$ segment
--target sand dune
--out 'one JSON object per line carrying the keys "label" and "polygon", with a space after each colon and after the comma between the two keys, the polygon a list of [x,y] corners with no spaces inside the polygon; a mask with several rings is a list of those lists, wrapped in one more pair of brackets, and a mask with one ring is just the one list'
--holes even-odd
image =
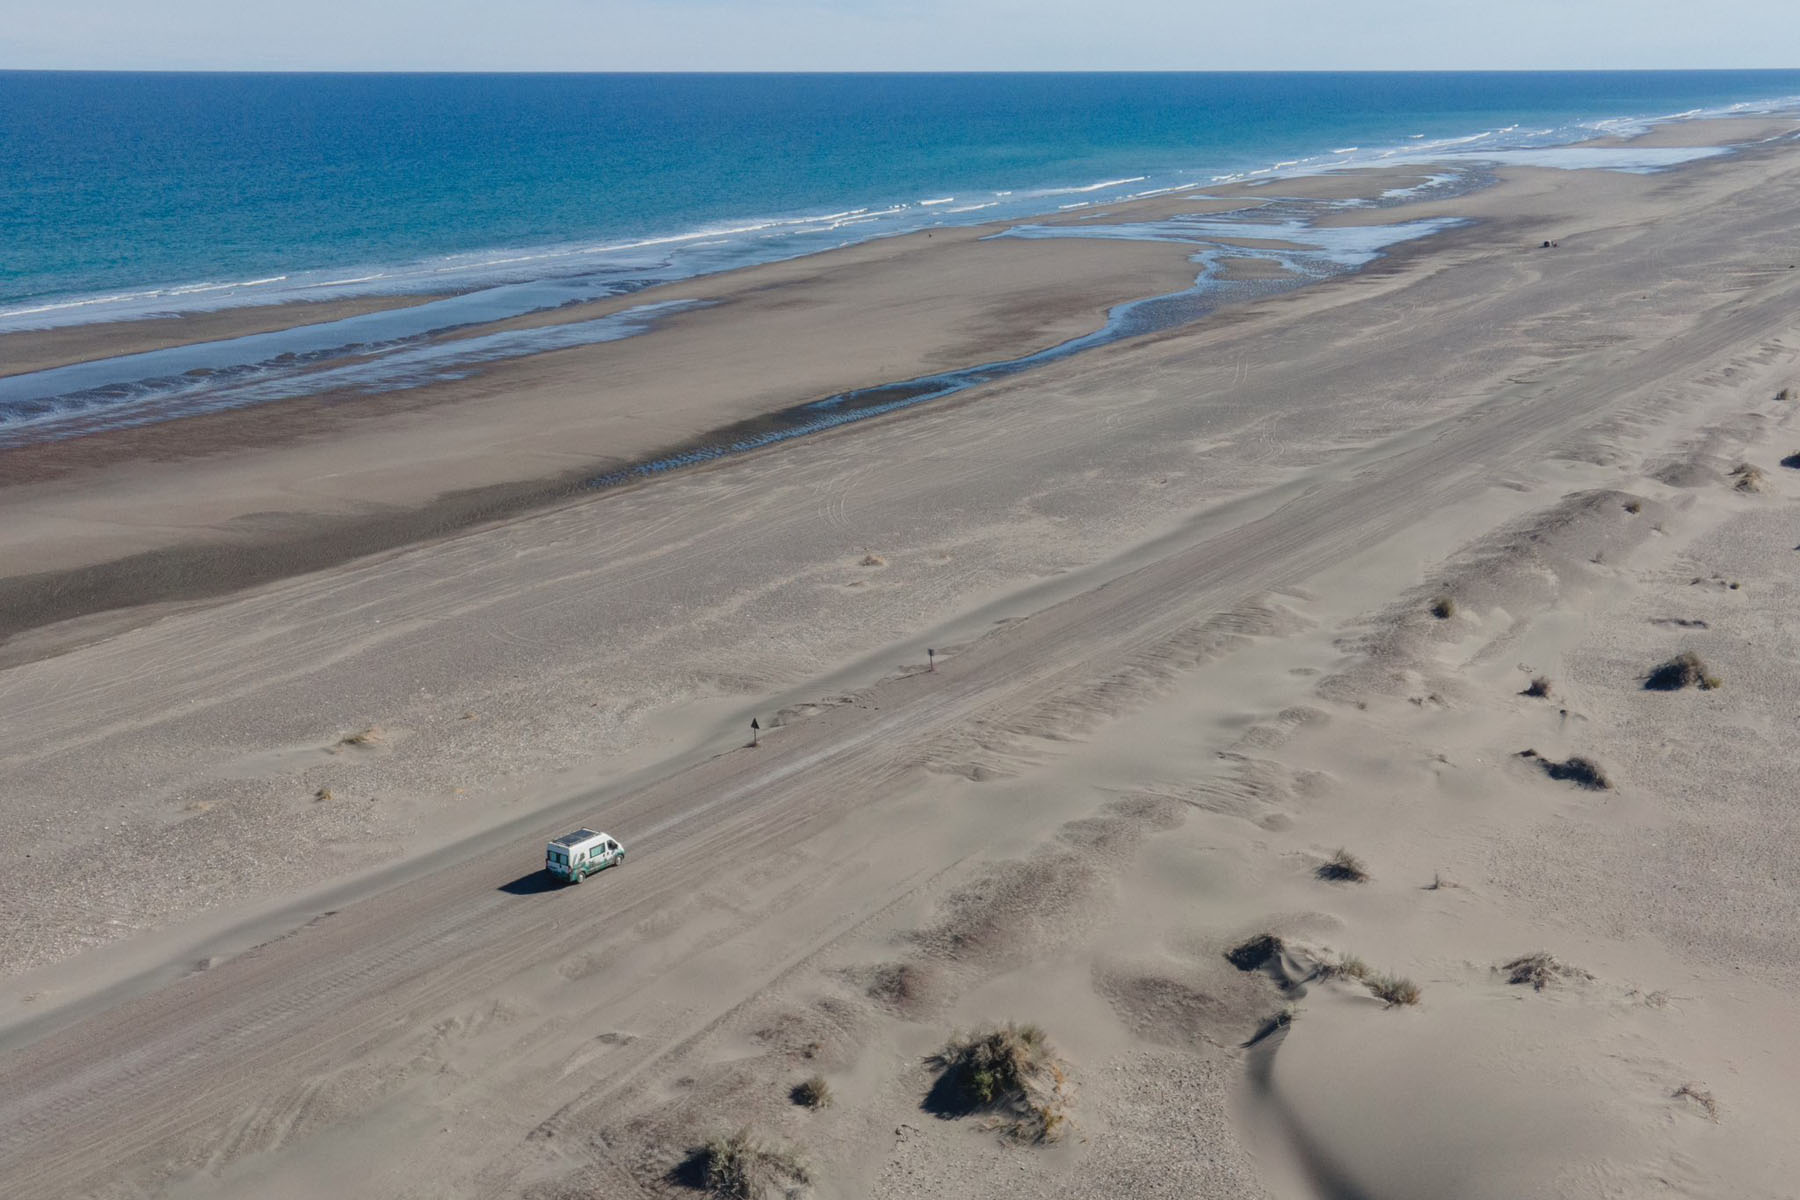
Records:
{"label": "sand dune", "polygon": [[[25,832],[0,849],[0,1193],[26,1195],[682,1196],[705,1171],[707,1141],[745,1127],[819,1197],[1461,1197],[1792,1194],[1799,896],[1783,782],[1800,674],[1793,633],[1800,343],[1789,143],[1648,177],[1508,170],[1493,189],[1432,207],[1482,223],[1358,275],[1245,306],[1222,319],[1089,353],[946,404],[191,606],[7,667],[1,796]],[[1017,1113],[946,1104],[935,1056],[955,1035],[1025,1021],[1047,1039],[1027,1098],[1067,1117],[1041,1145],[1008,1129]],[[549,890],[536,870],[545,834],[597,821],[628,843],[631,862],[578,888]],[[1645,688],[1658,663],[1693,652],[1717,687]],[[1601,766],[1611,787],[1589,790],[1541,768],[1580,756]],[[86,872],[95,844],[116,850],[124,870]],[[796,1104],[793,1089],[817,1075],[832,1102]]]}

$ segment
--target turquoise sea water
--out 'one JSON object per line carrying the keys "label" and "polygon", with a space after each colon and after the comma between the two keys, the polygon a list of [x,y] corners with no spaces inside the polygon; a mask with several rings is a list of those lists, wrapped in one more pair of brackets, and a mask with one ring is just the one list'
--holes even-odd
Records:
{"label": "turquoise sea water", "polygon": [[[1426,160],[1512,160],[1671,117],[1800,107],[1800,71],[1641,73],[525,76],[435,75],[172,75],[0,72],[0,332],[279,301],[373,294],[453,294],[403,310],[0,378],[0,447],[328,391],[387,391],[468,373],[503,358],[641,334],[680,305],[642,306],[606,319],[444,342],[443,331],[688,277],[936,225],[1005,222],[1008,236],[1066,236],[1029,218],[1051,210],[1092,208],[1079,236],[1159,237],[1204,246],[1229,233],[1315,247],[1281,264],[1301,276],[1352,268],[1382,250],[1310,227],[1304,214],[1265,205],[1229,231],[1198,220],[1120,227],[1099,216],[1107,203],[1161,191],[1349,166]],[[749,433],[746,445],[945,394],[1117,336],[1191,320],[1209,303],[1199,290],[1120,307],[1100,333],[1028,358],[816,401],[782,429]],[[1389,240],[1430,234],[1422,225],[1393,230]]]}
{"label": "turquoise sea water", "polygon": [[1375,159],[1428,146],[1462,149],[1555,144],[1669,115],[1800,98],[1800,71],[1641,73],[912,75],[235,75],[0,72],[0,327],[361,291],[419,291],[603,271],[622,281],[706,271],[934,223],[993,219],[1273,168]]}

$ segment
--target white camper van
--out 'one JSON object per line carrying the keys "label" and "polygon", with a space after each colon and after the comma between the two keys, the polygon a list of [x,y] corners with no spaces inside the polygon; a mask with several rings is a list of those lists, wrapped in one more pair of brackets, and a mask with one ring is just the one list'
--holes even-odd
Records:
{"label": "white camper van", "polygon": [[623,863],[625,855],[623,847],[606,833],[583,828],[548,843],[546,854],[546,869],[551,875],[579,885],[583,878],[611,866]]}

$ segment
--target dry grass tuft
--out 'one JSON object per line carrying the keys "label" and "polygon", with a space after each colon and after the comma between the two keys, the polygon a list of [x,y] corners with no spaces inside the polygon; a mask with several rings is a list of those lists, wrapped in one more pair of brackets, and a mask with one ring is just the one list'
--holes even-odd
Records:
{"label": "dry grass tuft", "polygon": [[818,1110],[829,1106],[833,1100],[833,1094],[827,1081],[821,1075],[814,1075],[796,1085],[791,1091],[790,1096],[794,1103],[810,1109]]}
{"label": "dry grass tuft", "polygon": [[1561,962],[1546,952],[1540,951],[1530,955],[1522,956],[1502,965],[1497,969],[1507,973],[1509,984],[1530,986],[1536,991],[1543,991],[1548,985],[1559,980],[1593,980],[1591,973]]}
{"label": "dry grass tuft", "polygon": [[736,1200],[790,1200],[804,1195],[811,1180],[811,1169],[793,1148],[773,1143],[756,1140],[745,1127],[730,1136],[712,1138],[694,1156],[696,1182],[711,1195]]}
{"label": "dry grass tuft", "polygon": [[1782,403],[1789,402],[1793,397],[1793,389],[1789,388],[1783,388],[1775,395],[1775,400]]}
{"label": "dry grass tuft", "polygon": [[1539,755],[1534,749],[1529,748],[1520,752],[1519,757],[1536,761],[1550,778],[1558,781],[1571,782],[1587,790],[1609,790],[1612,786],[1603,769],[1596,762],[1581,756],[1573,756],[1561,763]]}
{"label": "dry grass tuft", "polygon": [[1045,1143],[1057,1140],[1066,1127],[1067,1078],[1042,1029],[1033,1024],[1009,1024],[953,1037],[942,1050],[926,1060],[941,1072],[924,1106],[946,1118],[986,1111],[998,1117],[998,1125],[1008,1136],[1024,1142]]}
{"label": "dry grass tuft", "polygon": [[1722,680],[1708,670],[1703,660],[1693,651],[1685,651],[1654,668],[1646,678],[1643,685],[1646,690],[1661,691],[1678,691],[1690,686],[1696,686],[1703,690],[1711,690],[1721,686]]}
{"label": "dry grass tuft", "polygon": [[1458,610],[1454,598],[1447,595],[1443,595],[1434,599],[1430,607],[1431,615],[1440,620],[1446,620],[1454,616]]}
{"label": "dry grass tuft", "polygon": [[1627,513],[1634,515],[1639,514],[1642,510],[1642,502],[1635,498],[1628,501],[1624,504],[1624,508]]}
{"label": "dry grass tuft", "polygon": [[859,565],[866,567],[883,567],[887,565],[887,561],[883,556],[871,552],[866,554],[859,562]]}
{"label": "dry grass tuft", "polygon": [[322,802],[328,802],[332,801],[336,798],[334,790],[328,786],[322,786],[315,792],[314,797],[315,801]]}
{"label": "dry grass tuft", "polygon": [[1376,974],[1364,980],[1365,985],[1373,995],[1392,1006],[1410,1006],[1418,1004],[1422,996],[1421,988],[1410,979],[1386,974]]}
{"label": "dry grass tuft", "polygon": [[1540,675],[1533,678],[1527,687],[1520,694],[1528,697],[1543,698],[1550,698],[1552,691],[1552,681],[1546,676]]}
{"label": "dry grass tuft", "polygon": [[1737,465],[1730,475],[1735,480],[1734,487],[1737,491],[1751,493],[1764,491],[1765,477],[1763,470],[1747,463]]}
{"label": "dry grass tuft", "polygon": [[1702,1108],[1710,1120],[1716,1123],[1719,1118],[1719,1106],[1713,1094],[1696,1084],[1689,1083],[1683,1085],[1672,1093],[1672,1098],[1692,1100]]}
{"label": "dry grass tuft", "polygon": [[1409,1006],[1418,1004],[1423,992],[1417,984],[1406,978],[1375,971],[1363,960],[1355,956],[1345,955],[1333,962],[1321,962],[1315,974],[1322,979],[1348,978],[1359,982],[1373,994],[1390,1006]]}
{"label": "dry grass tuft", "polygon": [[1229,949],[1224,955],[1230,963],[1241,971],[1253,971],[1261,968],[1283,953],[1284,945],[1280,938],[1272,934],[1264,933],[1251,938]]}
{"label": "dry grass tuft", "polygon": [[1345,849],[1339,848],[1332,857],[1318,867],[1315,872],[1317,877],[1325,881],[1362,883],[1370,879],[1364,863]]}
{"label": "dry grass tuft", "polygon": [[357,732],[349,734],[339,739],[337,746],[369,747],[385,744],[387,736],[380,726],[371,726]]}
{"label": "dry grass tuft", "polygon": [[1372,970],[1364,960],[1352,955],[1341,956],[1336,962],[1320,963],[1317,974],[1323,979],[1346,978],[1363,981],[1373,974]]}

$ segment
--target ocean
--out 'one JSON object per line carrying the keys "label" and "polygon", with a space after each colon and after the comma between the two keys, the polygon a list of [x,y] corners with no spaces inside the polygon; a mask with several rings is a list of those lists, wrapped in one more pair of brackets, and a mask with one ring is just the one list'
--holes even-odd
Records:
{"label": "ocean", "polygon": [[1715,72],[1353,74],[533,75],[332,75],[0,73],[0,328],[363,292],[420,292],[602,271],[626,283],[706,272],[936,224],[990,220],[1267,171],[1291,171],[1421,152],[1554,145],[1672,115],[1791,105],[1800,100],[1800,72]]}
{"label": "ocean", "polygon": [[[1202,225],[1160,230],[1108,227],[1098,215],[1108,203],[1155,193],[1351,166],[1445,159],[1522,161],[1597,135],[1629,133],[1667,118],[1800,108],[1800,72],[740,75],[482,75],[0,73],[0,332],[280,302],[375,295],[447,296],[426,305],[196,346],[0,378],[0,447],[327,390],[410,387],[508,357],[642,333],[670,308],[646,305],[606,319],[441,346],[432,337],[447,330],[893,234],[948,225],[1013,221],[1012,236],[1057,236],[1028,218],[1056,210],[1095,209],[1081,236],[1163,236],[1204,242]],[[1180,297],[1116,312],[1102,340],[1200,310]],[[1320,257],[1353,267],[1381,247],[1320,247]],[[896,381],[905,397],[940,394],[970,381]],[[1636,153],[1603,165],[1647,170],[1682,156]],[[982,364],[976,382],[1015,364]],[[826,413],[859,407],[830,397]]]}

